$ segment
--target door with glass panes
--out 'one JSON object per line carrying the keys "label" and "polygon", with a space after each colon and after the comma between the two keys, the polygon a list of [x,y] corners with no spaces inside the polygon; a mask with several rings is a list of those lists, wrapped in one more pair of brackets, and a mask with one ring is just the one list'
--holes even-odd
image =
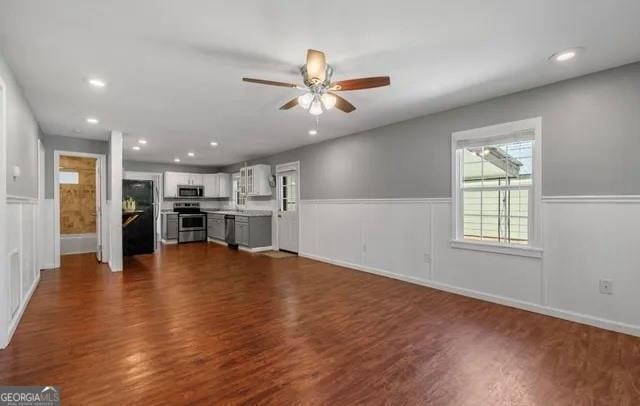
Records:
{"label": "door with glass panes", "polygon": [[298,251],[298,198],[299,194],[298,187],[298,175],[296,170],[288,170],[283,172],[279,172],[277,176],[278,178],[278,231],[279,249],[297,253]]}

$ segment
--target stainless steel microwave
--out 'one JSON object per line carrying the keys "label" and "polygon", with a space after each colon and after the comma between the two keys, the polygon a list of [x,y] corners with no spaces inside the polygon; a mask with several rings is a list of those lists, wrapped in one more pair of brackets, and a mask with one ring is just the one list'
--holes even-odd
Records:
{"label": "stainless steel microwave", "polygon": [[204,197],[204,187],[196,185],[178,185],[178,197],[185,198],[200,198]]}

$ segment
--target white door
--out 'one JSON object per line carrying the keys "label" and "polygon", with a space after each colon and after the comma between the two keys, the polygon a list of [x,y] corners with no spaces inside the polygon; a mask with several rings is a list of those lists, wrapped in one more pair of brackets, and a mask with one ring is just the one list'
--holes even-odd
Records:
{"label": "white door", "polygon": [[102,179],[101,174],[102,169],[101,166],[101,160],[96,158],[95,169],[95,185],[96,207],[96,238],[97,244],[96,251],[96,255],[98,262],[102,262],[102,216],[101,218],[102,210],[101,204],[102,200],[101,192],[102,187],[101,182]]}
{"label": "white door", "polygon": [[277,174],[278,180],[277,184],[278,190],[278,235],[279,249],[297,253],[298,251],[298,211],[298,174],[296,170],[288,170]]}

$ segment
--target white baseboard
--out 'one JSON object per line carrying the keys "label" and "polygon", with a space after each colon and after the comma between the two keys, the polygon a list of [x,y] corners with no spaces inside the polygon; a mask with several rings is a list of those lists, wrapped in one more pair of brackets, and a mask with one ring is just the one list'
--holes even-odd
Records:
{"label": "white baseboard", "polygon": [[7,339],[6,343],[0,343],[0,349],[4,349],[10,342],[25,311],[29,302],[39,283],[40,279],[40,272],[37,272],[36,277],[25,297],[24,297],[16,315],[11,322],[9,326],[8,332]]}
{"label": "white baseboard", "polygon": [[49,264],[43,264],[40,270],[40,271],[45,270],[56,270],[55,264],[51,263],[47,263]]}
{"label": "white baseboard", "polygon": [[167,240],[163,239],[160,241],[164,244],[171,245],[176,244],[179,242],[176,240]]}
{"label": "white baseboard", "polygon": [[382,270],[324,257],[308,253],[300,252],[299,256],[327,263],[377,275],[391,278],[423,286],[469,297],[537,313],[557,318],[618,332],[640,337],[640,326],[633,325],[564,310],[509,298],[441,283],[407,276]]}
{"label": "white baseboard", "polygon": [[96,250],[91,250],[87,251],[77,251],[71,252],[61,253],[61,256],[70,255],[85,254],[92,253],[96,253]]}
{"label": "white baseboard", "polygon": [[272,250],[274,248],[272,246],[258,247],[251,248],[242,246],[238,246],[239,250],[255,253],[261,252],[268,251]]}
{"label": "white baseboard", "polygon": [[121,268],[114,268],[114,267],[111,261],[109,261],[108,264],[109,267],[112,272],[121,272],[124,270]]}

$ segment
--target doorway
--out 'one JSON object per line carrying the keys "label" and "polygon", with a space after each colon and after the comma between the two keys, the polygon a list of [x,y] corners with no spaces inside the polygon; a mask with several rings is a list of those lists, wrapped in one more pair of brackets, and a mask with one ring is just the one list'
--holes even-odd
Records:
{"label": "doorway", "polygon": [[54,199],[55,219],[54,230],[56,267],[60,267],[60,255],[87,253],[95,253],[97,261],[102,262],[107,258],[103,241],[106,241],[106,228],[104,224],[104,210],[106,206],[106,159],[104,155],[96,154],[61,151],[54,151]]}
{"label": "doorway", "polygon": [[297,253],[299,249],[299,197],[300,191],[299,168],[299,162],[276,165],[277,189],[277,224],[278,246],[279,250],[288,252]]}

